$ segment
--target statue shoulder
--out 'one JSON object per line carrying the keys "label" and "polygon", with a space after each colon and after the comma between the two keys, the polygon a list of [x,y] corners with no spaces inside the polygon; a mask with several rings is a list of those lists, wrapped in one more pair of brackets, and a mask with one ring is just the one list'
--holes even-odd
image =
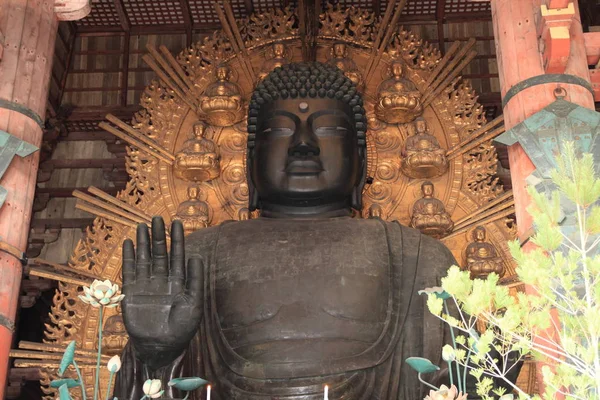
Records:
{"label": "statue shoulder", "polygon": [[185,237],[185,243],[186,257],[189,257],[193,255],[199,255],[206,258],[214,246],[219,235],[221,225],[199,229],[193,232]]}
{"label": "statue shoulder", "polygon": [[404,249],[418,247],[419,257],[420,261],[433,262],[445,267],[446,269],[453,265],[458,265],[454,256],[450,250],[440,241],[427,235],[423,234],[418,230],[404,225],[397,221],[390,221],[385,223],[400,231]]}

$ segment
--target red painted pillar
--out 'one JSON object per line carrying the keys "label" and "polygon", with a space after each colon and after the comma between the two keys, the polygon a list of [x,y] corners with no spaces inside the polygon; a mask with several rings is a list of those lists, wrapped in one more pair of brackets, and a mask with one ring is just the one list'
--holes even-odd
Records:
{"label": "red painted pillar", "polygon": [[[527,79],[548,73],[562,73],[577,76],[589,82],[590,78],[587,62],[586,51],[577,0],[566,1],[520,0],[491,0],[495,41],[502,97],[514,86]],[[586,89],[578,85],[561,83],[547,83],[527,88],[520,92],[504,105],[503,111],[506,130],[510,129],[556,100],[553,92],[559,85],[567,91],[566,100],[594,110],[594,102],[592,94]],[[509,147],[508,151],[518,228],[519,237],[522,241],[529,236],[532,226],[531,217],[526,210],[530,202],[526,189],[526,179],[536,168],[518,143]],[[538,382],[542,385],[541,372],[538,368]],[[552,7],[566,7],[560,10]]]}
{"label": "red painted pillar", "polygon": [[[27,110],[36,114],[44,121],[56,35],[59,19],[81,18],[89,13],[90,7],[87,0],[61,0],[56,3],[52,0],[0,0],[0,31],[4,37],[0,43],[3,49],[0,62],[0,129],[37,147],[41,144],[43,132],[39,124],[32,118],[12,109]],[[1,178],[0,183],[9,193],[0,213],[0,240],[25,252],[27,243],[38,165],[39,152],[24,158],[14,157],[7,170]],[[4,392],[15,318],[17,311],[22,270],[20,262],[12,256],[0,251],[0,398],[4,398]]]}

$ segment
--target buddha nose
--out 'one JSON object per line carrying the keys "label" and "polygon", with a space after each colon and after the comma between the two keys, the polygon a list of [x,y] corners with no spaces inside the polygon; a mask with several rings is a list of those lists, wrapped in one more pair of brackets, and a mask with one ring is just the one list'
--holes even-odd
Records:
{"label": "buddha nose", "polygon": [[318,156],[320,153],[320,148],[315,144],[308,141],[297,141],[290,146],[288,150],[288,156]]}

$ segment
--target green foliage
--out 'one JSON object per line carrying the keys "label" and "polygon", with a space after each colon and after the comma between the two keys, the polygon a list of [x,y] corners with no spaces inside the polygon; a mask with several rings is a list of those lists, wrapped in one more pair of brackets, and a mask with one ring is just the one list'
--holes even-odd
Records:
{"label": "green foliage", "polygon": [[438,371],[440,368],[434,364],[429,360],[425,358],[417,357],[410,357],[405,360],[414,370],[420,373],[430,373]]}
{"label": "green foliage", "polygon": [[[468,272],[453,266],[442,280],[442,289],[452,297],[442,300],[426,290],[429,310],[450,325],[454,332],[455,361],[477,379],[477,394],[484,399],[500,397],[504,400],[511,399],[512,394],[494,386],[494,379],[505,379],[511,367],[509,354],[520,359],[532,355],[548,363],[542,370],[546,392],[541,396],[533,396],[510,384],[520,399],[554,399],[560,392],[568,399],[600,400],[600,252],[598,248],[600,241],[600,180],[595,172],[592,154],[577,154],[572,143],[565,143],[562,155],[557,158],[557,170],[552,172],[551,177],[558,190],[548,195],[528,188],[532,201],[528,210],[532,215],[536,232],[530,239],[537,247],[524,251],[518,241],[508,243],[509,249],[516,262],[519,279],[534,290],[512,296],[506,287],[498,286],[498,276],[492,274],[485,279],[471,280]],[[459,317],[446,315],[444,301],[458,306]],[[484,321],[488,329],[479,334],[475,331],[478,321]],[[557,337],[548,336],[548,329],[557,332]],[[563,215],[566,210],[574,210],[572,214]]]}
{"label": "green foliage", "polygon": [[192,391],[197,389],[209,383],[209,382],[203,379],[196,377],[190,377],[186,378],[177,378],[173,379],[168,382],[168,386],[176,387],[174,388],[185,391]]}
{"label": "green foliage", "polygon": [[80,383],[78,380],[70,379],[60,379],[58,380],[54,380],[50,382],[50,387],[55,388],[59,388],[63,385],[67,385],[67,388],[71,388],[76,387],[80,385]]}
{"label": "green foliage", "polygon": [[60,363],[59,366],[58,375],[62,377],[62,376],[66,370],[72,363],[74,359],[75,349],[75,345],[76,345],[75,341],[71,341],[67,347],[66,348]]}
{"label": "green foliage", "polygon": [[65,383],[60,386],[58,391],[59,393],[59,399],[62,400],[71,400],[71,397],[68,390],[68,385]]}

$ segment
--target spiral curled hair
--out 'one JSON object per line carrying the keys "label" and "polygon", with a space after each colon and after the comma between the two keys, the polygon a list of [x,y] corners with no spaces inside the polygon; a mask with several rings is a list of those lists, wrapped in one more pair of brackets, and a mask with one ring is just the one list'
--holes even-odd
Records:
{"label": "spiral curled hair", "polygon": [[358,144],[360,148],[366,148],[366,140],[367,120],[362,98],[352,81],[344,75],[343,71],[334,66],[317,62],[308,63],[292,63],[275,68],[254,90],[249,106],[248,119],[248,149],[254,149],[259,112],[262,106],[278,99],[315,98],[328,98],[341,100],[349,105],[352,109],[357,135]]}

